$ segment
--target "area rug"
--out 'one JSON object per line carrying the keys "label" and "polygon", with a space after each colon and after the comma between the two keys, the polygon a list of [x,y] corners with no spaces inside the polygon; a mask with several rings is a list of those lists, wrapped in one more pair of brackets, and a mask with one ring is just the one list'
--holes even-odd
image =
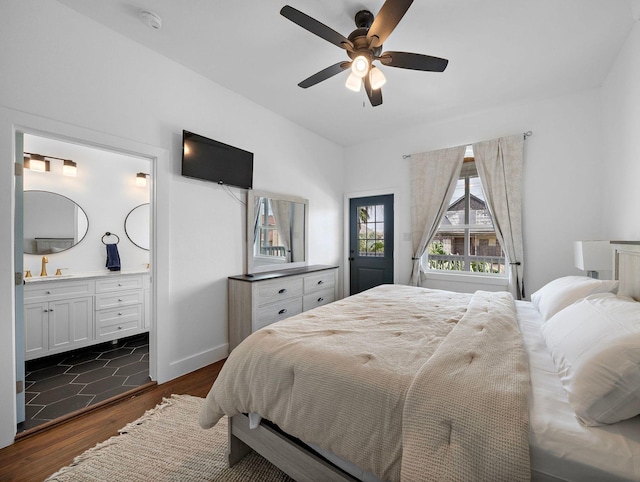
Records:
{"label": "area rug", "polygon": [[186,395],[171,395],[155,408],[146,412],[143,416],[121,429],[119,434],[76,457],[72,464],[63,468],[48,478],[47,481],[126,482],[195,482],[210,481],[229,482],[262,481],[294,482],[289,477],[259,455],[251,452],[232,468],[227,468],[225,453],[227,444],[227,418],[223,418],[216,426],[208,430],[201,429],[198,424],[198,414],[204,399]]}

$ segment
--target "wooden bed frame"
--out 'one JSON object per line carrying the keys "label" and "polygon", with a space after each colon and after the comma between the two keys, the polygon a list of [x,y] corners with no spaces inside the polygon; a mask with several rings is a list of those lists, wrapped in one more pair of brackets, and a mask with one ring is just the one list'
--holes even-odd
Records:
{"label": "wooden bed frame", "polygon": [[[256,429],[250,429],[248,416],[242,414],[229,418],[227,459],[229,466],[232,466],[253,450],[268,460],[298,482],[315,482],[319,481],[336,482],[356,482],[360,479],[355,478],[312,451],[306,446],[262,422]],[[614,270],[614,279],[618,279],[620,283],[619,293],[633,297],[636,301],[640,301],[640,242],[612,241]]]}

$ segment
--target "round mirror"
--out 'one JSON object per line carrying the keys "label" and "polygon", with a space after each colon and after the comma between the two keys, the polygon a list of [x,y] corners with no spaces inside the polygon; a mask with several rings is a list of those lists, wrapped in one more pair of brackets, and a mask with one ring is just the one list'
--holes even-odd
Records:
{"label": "round mirror", "polygon": [[124,226],[126,235],[133,244],[142,249],[146,250],[150,249],[150,203],[146,203],[138,206],[131,210],[126,217]]}
{"label": "round mirror", "polygon": [[72,200],[62,195],[51,192],[34,190],[23,192],[23,233],[24,237],[23,250],[25,254],[52,254],[67,250],[82,241],[88,232],[88,218],[84,210]]}

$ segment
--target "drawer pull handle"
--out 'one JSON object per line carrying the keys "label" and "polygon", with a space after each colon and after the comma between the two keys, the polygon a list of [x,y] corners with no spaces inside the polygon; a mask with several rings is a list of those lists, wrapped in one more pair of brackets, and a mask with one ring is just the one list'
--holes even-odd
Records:
{"label": "drawer pull handle", "polygon": [[118,286],[122,286],[122,284],[120,283],[118,283]]}
{"label": "drawer pull handle", "polygon": [[118,326],[118,330],[121,330],[122,328],[122,326]]}
{"label": "drawer pull handle", "polygon": [[118,302],[122,302],[123,300],[122,299],[118,299]]}
{"label": "drawer pull handle", "polygon": [[287,309],[282,309],[277,313],[280,315],[285,314],[287,313]]}
{"label": "drawer pull handle", "polygon": [[44,312],[47,313],[50,311],[48,309],[44,309]]}
{"label": "drawer pull handle", "polygon": [[287,292],[287,289],[283,288],[278,291],[279,294],[283,294]]}
{"label": "drawer pull handle", "polygon": [[317,285],[321,285],[325,282],[323,280],[319,280],[317,283]]}
{"label": "drawer pull handle", "polygon": [[121,316],[123,314],[120,312],[119,311],[118,316]]}
{"label": "drawer pull handle", "polygon": [[319,297],[317,300],[317,302],[321,302],[325,300],[324,299],[323,297]]}
{"label": "drawer pull handle", "polygon": [[51,294],[51,291],[46,291],[46,294]]}

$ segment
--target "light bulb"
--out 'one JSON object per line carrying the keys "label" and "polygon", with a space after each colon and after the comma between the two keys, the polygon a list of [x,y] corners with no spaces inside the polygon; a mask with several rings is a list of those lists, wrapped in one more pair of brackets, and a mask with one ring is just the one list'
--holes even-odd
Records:
{"label": "light bulb", "polygon": [[345,85],[348,89],[353,91],[355,92],[359,92],[362,84],[362,79],[358,76],[353,73],[350,73],[345,84]]}
{"label": "light bulb", "polygon": [[31,154],[29,164],[29,170],[39,172],[44,172],[47,170],[46,167],[47,162],[44,158],[44,156],[39,155],[35,154]]}
{"label": "light bulb", "polygon": [[368,73],[369,69],[369,62],[368,58],[362,55],[358,55],[352,62],[351,66],[353,74],[361,78],[362,78]]}
{"label": "light bulb", "polygon": [[62,172],[64,176],[68,176],[75,177],[77,174],[77,163],[73,161],[69,160],[64,160],[63,163],[63,167]]}
{"label": "light bulb", "polygon": [[380,89],[386,82],[386,78],[381,70],[374,66],[370,71],[370,78],[371,88],[374,90]]}
{"label": "light bulb", "polygon": [[147,182],[147,175],[144,173],[140,173],[142,172],[136,174],[136,185],[142,187],[146,186]]}

